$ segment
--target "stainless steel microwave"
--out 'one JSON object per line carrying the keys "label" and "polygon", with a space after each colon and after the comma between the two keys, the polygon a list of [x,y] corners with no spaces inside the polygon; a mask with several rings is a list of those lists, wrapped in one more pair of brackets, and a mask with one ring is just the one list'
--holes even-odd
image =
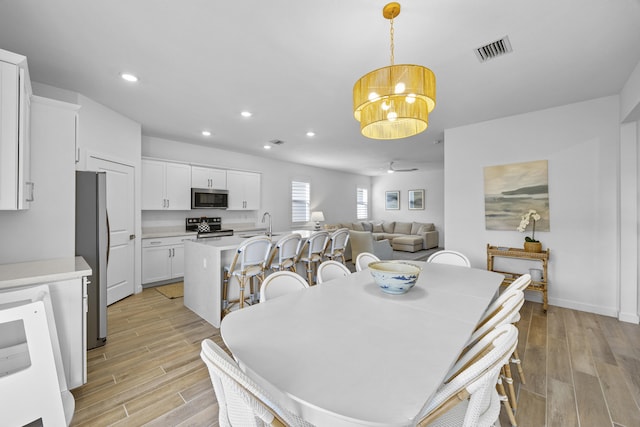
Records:
{"label": "stainless steel microwave", "polygon": [[191,209],[228,209],[228,191],[220,189],[211,189],[191,188]]}

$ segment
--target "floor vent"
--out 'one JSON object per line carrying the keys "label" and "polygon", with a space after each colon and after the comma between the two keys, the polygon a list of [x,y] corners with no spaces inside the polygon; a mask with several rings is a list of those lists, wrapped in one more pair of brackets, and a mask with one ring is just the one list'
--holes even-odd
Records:
{"label": "floor vent", "polygon": [[485,62],[489,60],[508,53],[512,52],[512,48],[508,36],[506,36],[501,39],[475,49],[476,56],[477,56],[480,62]]}

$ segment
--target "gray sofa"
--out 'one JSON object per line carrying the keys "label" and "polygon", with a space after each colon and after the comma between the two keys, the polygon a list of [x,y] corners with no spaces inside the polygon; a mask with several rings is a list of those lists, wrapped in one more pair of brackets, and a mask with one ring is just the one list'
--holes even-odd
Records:
{"label": "gray sofa", "polygon": [[401,251],[414,252],[425,249],[429,249],[438,247],[439,239],[439,234],[433,223],[406,222],[398,221],[385,222],[367,221],[362,222],[325,224],[325,229],[330,231],[340,228],[347,228],[350,230],[371,232],[375,240],[389,240],[393,249]]}

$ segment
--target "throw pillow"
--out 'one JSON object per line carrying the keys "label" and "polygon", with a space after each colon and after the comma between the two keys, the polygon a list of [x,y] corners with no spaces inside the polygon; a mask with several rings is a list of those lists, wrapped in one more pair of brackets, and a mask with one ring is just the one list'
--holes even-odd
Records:
{"label": "throw pillow", "polygon": [[373,225],[369,222],[362,222],[363,227],[364,231],[372,231],[373,229]]}
{"label": "throw pillow", "polygon": [[388,233],[394,233],[395,222],[386,222],[382,224],[383,232]]}
{"label": "throw pillow", "polygon": [[396,221],[395,226],[393,233],[396,234],[404,234],[408,235],[411,234],[411,226],[412,224],[408,222],[397,222]]}
{"label": "throw pillow", "polygon": [[414,235],[418,234],[420,228],[421,228],[426,224],[415,222],[413,222],[412,225],[410,234]]}
{"label": "throw pillow", "polygon": [[351,225],[353,225],[353,228],[352,229],[356,231],[365,231],[362,223],[359,222],[355,222]]}
{"label": "throw pillow", "polygon": [[384,231],[382,225],[383,224],[373,224],[372,228],[372,232],[375,233],[383,233]]}

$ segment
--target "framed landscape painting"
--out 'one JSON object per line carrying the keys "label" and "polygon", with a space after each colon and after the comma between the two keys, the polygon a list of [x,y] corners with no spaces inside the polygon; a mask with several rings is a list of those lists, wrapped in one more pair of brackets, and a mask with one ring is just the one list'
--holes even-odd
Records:
{"label": "framed landscape painting", "polygon": [[386,191],[385,196],[385,209],[388,210],[399,210],[400,206],[399,200],[400,196],[399,191]]}
{"label": "framed landscape painting", "polygon": [[484,167],[484,176],[485,222],[487,230],[516,230],[520,223],[522,216],[531,210],[535,210],[542,218],[536,222],[536,231],[549,231],[549,199],[548,176],[548,164],[547,160],[536,161],[495,166]]}
{"label": "framed landscape painting", "polygon": [[425,203],[424,201],[425,197],[425,193],[423,189],[418,190],[408,190],[408,210],[420,210],[425,208]]}

